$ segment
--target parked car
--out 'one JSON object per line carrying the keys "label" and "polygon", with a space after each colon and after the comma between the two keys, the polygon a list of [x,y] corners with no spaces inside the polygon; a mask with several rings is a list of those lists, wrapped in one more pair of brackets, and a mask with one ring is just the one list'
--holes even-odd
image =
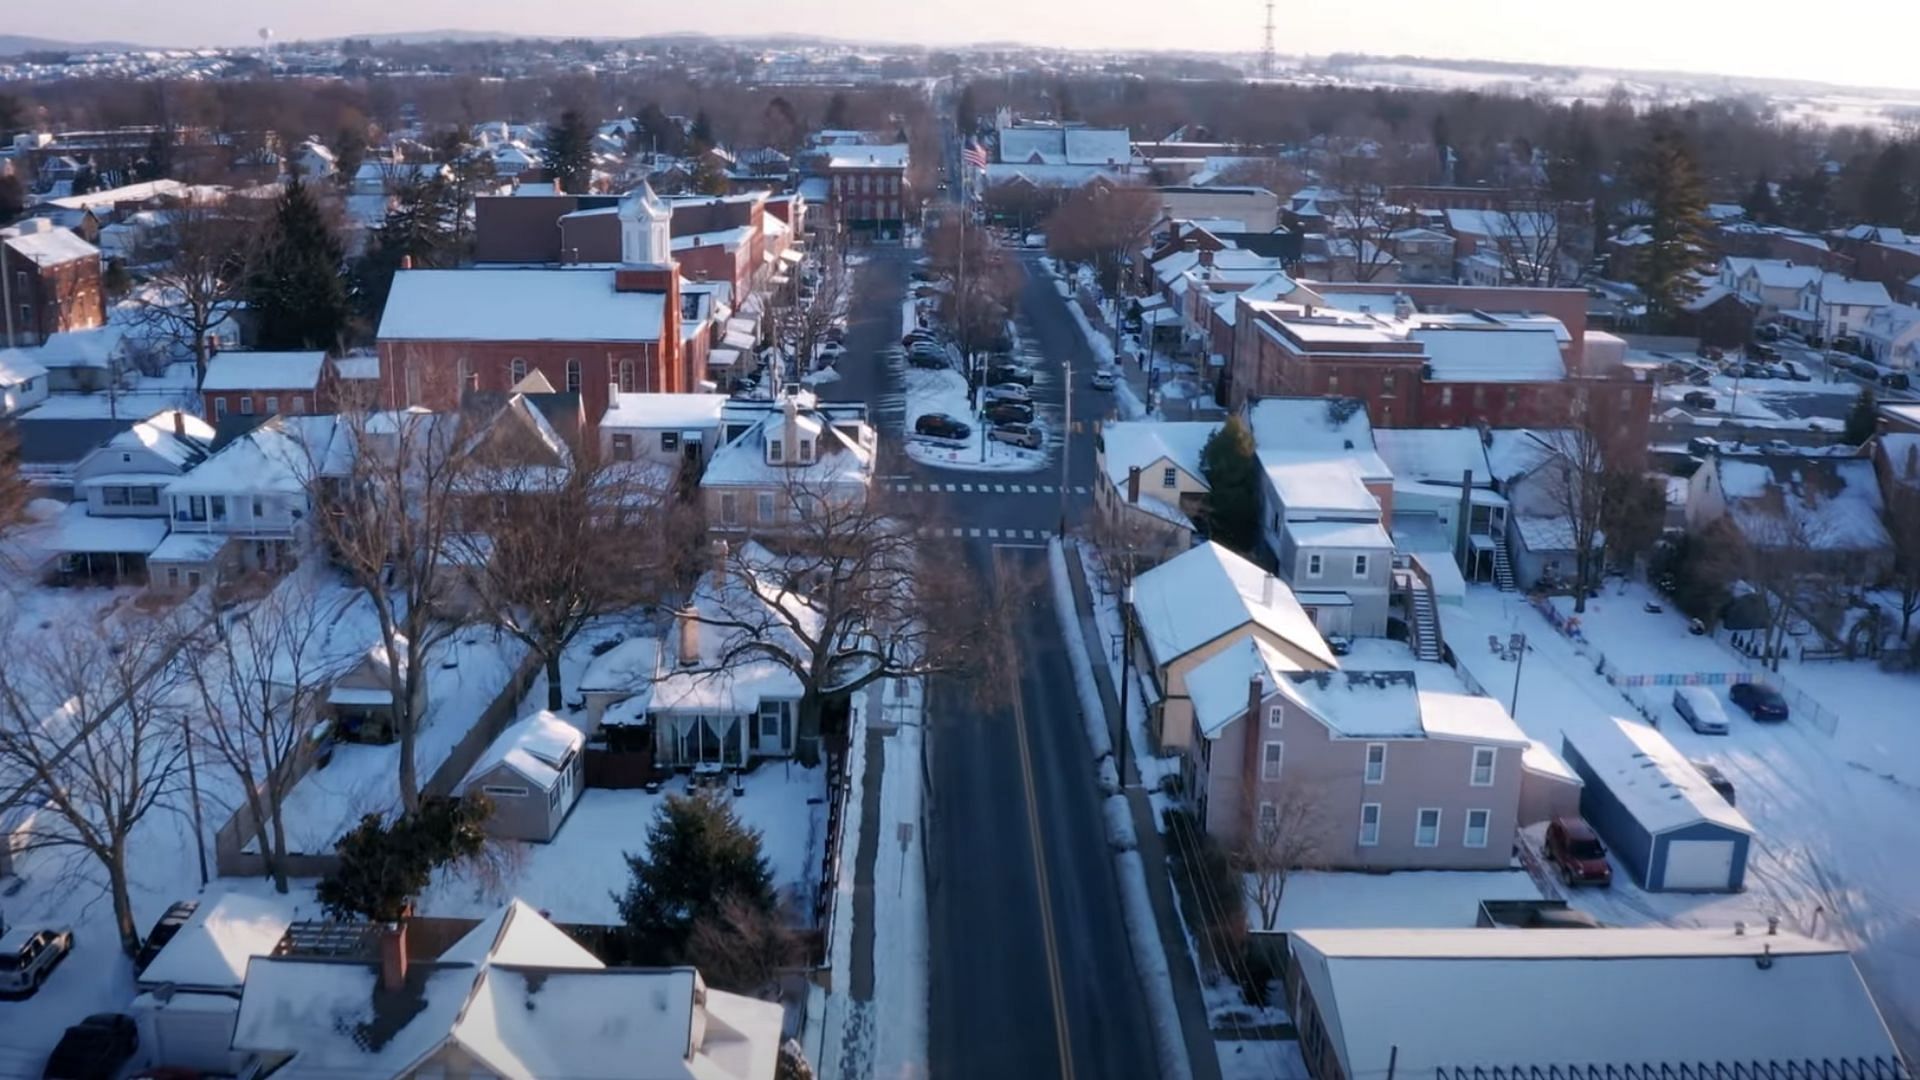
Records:
{"label": "parked car", "polygon": [[0,996],[11,997],[31,996],[38,989],[52,971],[72,951],[73,934],[70,928],[32,931],[16,927],[0,938]]}
{"label": "parked car", "polygon": [[1735,804],[1735,788],[1731,781],[1715,766],[1707,762],[1694,760],[1689,762],[1715,791],[1723,797],[1730,806]]}
{"label": "parked car", "polygon": [[1783,697],[1777,690],[1763,684],[1749,682],[1734,684],[1729,691],[1729,699],[1757,721],[1786,721],[1789,717],[1789,709]]}
{"label": "parked car", "polygon": [[1685,392],[1682,398],[1683,404],[1688,407],[1703,410],[1713,410],[1717,408],[1717,399],[1713,394],[1699,390]]}
{"label": "parked car", "polygon": [[135,961],[135,975],[142,973],[168,942],[173,939],[198,908],[198,901],[189,900],[174,902],[156,922],[145,939]]}
{"label": "parked car", "polygon": [[1702,343],[1697,347],[1696,355],[1705,359],[1717,362],[1723,358],[1723,351],[1718,347]]}
{"label": "parked car", "polygon": [[903,347],[911,347],[919,343],[937,344],[938,336],[934,331],[923,328],[917,328],[907,332],[903,337],[901,343]]}
{"label": "parked car", "polygon": [[1751,361],[1741,366],[1737,373],[1738,378],[1757,380],[1771,378],[1771,369],[1766,363]]}
{"label": "parked car", "polygon": [[922,415],[915,420],[915,433],[925,436],[952,439],[966,439],[971,433],[970,425],[947,414],[930,413]]}
{"label": "parked car", "polygon": [[1556,864],[1563,880],[1569,885],[1595,884],[1604,887],[1611,887],[1611,869],[1605,847],[1589,824],[1579,817],[1556,817],[1550,822],[1545,837],[1545,854],[1547,859]]}
{"label": "parked car", "polygon": [[985,419],[994,424],[1001,425],[1017,423],[1030,424],[1034,418],[1034,412],[1031,404],[1008,401],[997,401],[987,404],[983,411]]}
{"label": "parked car", "polygon": [[1779,455],[1791,455],[1799,452],[1797,447],[1783,439],[1775,438],[1767,440],[1763,445],[1767,453]]}
{"label": "parked car", "polygon": [[42,1073],[42,1080],[113,1080],[138,1048],[138,1033],[135,1021],[131,1016],[115,1013],[101,1013],[88,1016],[78,1024],[68,1027],[50,1056]]}
{"label": "parked car", "polygon": [[1710,436],[1693,436],[1688,443],[1688,452],[1693,455],[1704,457],[1717,453],[1720,447],[1718,440]]}
{"label": "parked car", "polygon": [[916,267],[910,273],[910,278],[915,282],[929,282],[933,280],[933,275],[930,270],[923,267]]}
{"label": "parked car", "polygon": [[1672,699],[1672,708],[1699,734],[1726,735],[1729,730],[1727,718],[1717,696],[1710,689],[1695,686],[1677,688]]}
{"label": "parked car", "polygon": [[1802,363],[1792,360],[1783,360],[1780,365],[1786,371],[1786,377],[1793,381],[1808,382],[1812,381],[1812,374]]}
{"label": "parked car", "polygon": [[1115,383],[1115,374],[1110,368],[1102,367],[1094,370],[1091,377],[1091,385],[1094,390],[1113,390]]}
{"label": "parked car", "polygon": [[987,386],[984,392],[985,400],[989,402],[1003,401],[1031,403],[1032,397],[1028,388],[1017,383],[1004,383]]}
{"label": "parked car", "polygon": [[816,347],[815,356],[819,362],[829,364],[845,356],[847,351],[843,344],[829,340]]}
{"label": "parked car", "polygon": [[1769,323],[1757,327],[1755,331],[1755,337],[1762,341],[1778,341],[1781,337],[1781,329],[1777,324]]}
{"label": "parked car", "polygon": [[987,381],[992,384],[1017,384],[1027,387],[1034,385],[1034,374],[1031,369],[1019,365],[1005,364],[997,364],[988,368]]}
{"label": "parked car", "polygon": [[992,426],[988,433],[989,439],[1032,450],[1040,449],[1045,444],[1045,437],[1042,430],[1028,423],[1008,423]]}
{"label": "parked car", "polygon": [[1781,358],[1776,346],[1762,342],[1752,342],[1747,346],[1746,353],[1749,358],[1765,361],[1773,361]]}
{"label": "parked car", "polygon": [[1904,391],[1910,389],[1910,378],[1906,373],[1895,371],[1882,374],[1879,380],[1880,385],[1885,388]]}
{"label": "parked car", "polygon": [[1865,359],[1853,358],[1844,361],[1846,367],[1853,373],[1864,378],[1877,380],[1881,373],[1880,368],[1871,361]]}

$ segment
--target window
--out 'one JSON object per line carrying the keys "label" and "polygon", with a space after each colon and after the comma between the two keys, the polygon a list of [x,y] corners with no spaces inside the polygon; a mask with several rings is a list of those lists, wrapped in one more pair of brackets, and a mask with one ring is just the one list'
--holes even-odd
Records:
{"label": "window", "polygon": [[1329,373],[1326,382],[1326,395],[1330,396],[1339,394],[1339,375],[1336,373]]}
{"label": "window", "polygon": [[1283,706],[1275,705],[1268,708],[1268,721],[1267,726],[1272,729],[1278,729],[1283,727],[1285,711]]}
{"label": "window", "polygon": [[216,422],[226,416],[228,412],[227,399],[223,396],[214,398],[214,409],[216,417]]}
{"label": "window", "polygon": [[660,438],[660,449],[664,452],[672,452],[677,451],[680,445],[680,434],[676,432],[662,432]]}
{"label": "window", "polygon": [[1483,848],[1487,846],[1490,817],[1490,811],[1486,809],[1472,809],[1467,811],[1465,830],[1463,841],[1464,846],[1471,848]]}
{"label": "window", "polygon": [[1382,374],[1382,389],[1381,391],[1383,396],[1390,396],[1394,394],[1396,387],[1397,375],[1393,372],[1387,372]]}
{"label": "window", "polygon": [[775,503],[773,493],[758,493],[756,509],[758,522],[772,522],[775,518]]}
{"label": "window", "polygon": [[239,414],[248,416],[253,415],[253,398],[249,395],[244,395],[239,398]]}
{"label": "window", "polygon": [[1366,578],[1369,570],[1369,557],[1365,554],[1356,554],[1353,560],[1353,574],[1355,578]]}
{"label": "window", "polygon": [[266,516],[265,499],[259,496],[252,497],[252,504],[251,508],[253,518],[257,520],[264,518]]}
{"label": "window", "polygon": [[457,360],[457,385],[462,392],[475,388],[470,370],[470,365],[467,356],[459,356]]}
{"label": "window", "polygon": [[1442,812],[1439,808],[1422,808],[1417,811],[1414,843],[1416,847],[1436,847],[1438,843]]}
{"label": "window", "polygon": [[561,794],[561,790],[557,785],[549,791],[549,803],[550,809],[557,809],[560,801]]}
{"label": "window", "polygon": [[1381,818],[1381,803],[1364,803],[1361,808],[1360,830],[1358,842],[1360,846],[1376,846],[1379,841]]}
{"label": "window", "polygon": [[720,502],[721,510],[721,518],[724,524],[733,525],[738,524],[737,497],[731,493],[721,494]]}
{"label": "window", "polygon": [[306,405],[305,398],[301,395],[294,395],[291,399],[291,403],[290,412],[294,415],[303,415],[306,411]]}
{"label": "window", "polygon": [[776,701],[762,701],[760,708],[760,732],[763,739],[778,739],[780,735],[781,724],[782,704]]}
{"label": "window", "polygon": [[520,357],[516,357],[511,360],[509,367],[509,374],[510,384],[517,384],[526,378],[528,369],[526,360]]}
{"label": "window", "polygon": [[1307,575],[1311,578],[1317,578],[1323,575],[1323,556],[1317,553],[1313,553],[1308,555],[1307,566]]}
{"label": "window", "polygon": [[279,415],[279,398],[276,396],[267,396],[264,401],[265,412],[269,415]]}
{"label": "window", "polygon": [[1284,744],[1279,741],[1268,741],[1263,744],[1262,761],[1262,780],[1277,780],[1281,776],[1284,754]]}
{"label": "window", "polygon": [[1177,468],[1170,466],[1163,468],[1162,479],[1162,486],[1166,488],[1173,488],[1177,486]]}
{"label": "window", "polygon": [[1271,801],[1263,801],[1259,804],[1258,813],[1258,823],[1261,829],[1268,830],[1275,828],[1278,823],[1278,816],[1277,809]]}
{"label": "window", "polygon": [[1477,409],[1485,407],[1485,386],[1475,386],[1473,394],[1473,407]]}
{"label": "window", "polygon": [[1478,787],[1491,786],[1494,781],[1496,750],[1491,747],[1473,747],[1470,785]]}
{"label": "window", "polygon": [[129,502],[128,488],[122,486],[109,486],[101,488],[103,503],[108,506],[126,506]]}
{"label": "window", "polygon": [[1364,784],[1375,785],[1383,783],[1387,747],[1385,743],[1368,743],[1366,749],[1364,772]]}
{"label": "window", "polygon": [[1518,398],[1518,392],[1516,388],[1510,387],[1505,390],[1505,407],[1510,410],[1517,406]]}
{"label": "window", "polygon": [[483,793],[491,797],[525,798],[528,794],[528,789],[520,786],[494,785],[483,785],[482,789]]}
{"label": "window", "polygon": [[799,460],[804,463],[811,462],[814,458],[814,441],[811,439],[802,439],[799,443]]}
{"label": "window", "polygon": [[768,439],[767,445],[766,458],[769,464],[782,464],[784,457],[784,444],[781,439]]}
{"label": "window", "polygon": [[579,393],[582,382],[582,374],[580,361],[571,358],[566,361],[565,374],[566,391],[570,393]]}
{"label": "window", "polygon": [[206,501],[204,496],[189,496],[184,516],[187,520],[202,522],[207,519]]}
{"label": "window", "polygon": [[621,392],[634,392],[635,365],[631,359],[624,359],[619,362],[618,371],[618,384]]}
{"label": "window", "polygon": [[159,489],[148,487],[131,487],[129,491],[129,505],[152,507],[159,505]]}
{"label": "window", "polygon": [[179,588],[180,571],[178,567],[167,567],[167,581],[169,589],[175,589]]}
{"label": "window", "polygon": [[123,452],[121,456],[123,464],[131,463],[131,454],[129,453]]}
{"label": "window", "polygon": [[227,500],[225,496],[215,495],[208,498],[209,518],[215,522],[224,522],[227,518]]}
{"label": "window", "polygon": [[611,451],[614,459],[620,461],[630,461],[633,457],[633,440],[630,434],[619,433],[611,435]]}

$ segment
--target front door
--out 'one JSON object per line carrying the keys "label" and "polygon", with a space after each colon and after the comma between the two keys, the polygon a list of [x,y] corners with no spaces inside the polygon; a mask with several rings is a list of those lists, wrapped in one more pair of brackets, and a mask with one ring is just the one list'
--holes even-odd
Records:
{"label": "front door", "polygon": [[756,720],[754,745],[756,755],[765,756],[786,754],[785,735],[788,721],[785,702],[763,700]]}

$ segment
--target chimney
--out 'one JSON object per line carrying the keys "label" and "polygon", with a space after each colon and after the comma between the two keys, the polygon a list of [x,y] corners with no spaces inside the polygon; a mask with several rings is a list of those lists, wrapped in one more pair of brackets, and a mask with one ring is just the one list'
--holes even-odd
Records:
{"label": "chimney", "polygon": [[1744,920],[1736,920],[1734,927],[1734,932],[1736,936],[1744,936],[1746,931],[1746,925]]}
{"label": "chimney", "polygon": [[676,613],[676,624],[678,633],[677,652],[678,663],[682,667],[693,667],[699,663],[699,625],[695,610],[690,606]]}
{"label": "chimney", "polygon": [[726,540],[714,540],[710,546],[710,553],[713,559],[712,568],[715,575],[724,580],[729,571],[730,546]]}
{"label": "chimney", "polygon": [[411,254],[403,254],[399,265],[399,269],[404,270],[410,270],[414,267]]}
{"label": "chimney", "polygon": [[1271,607],[1275,601],[1275,589],[1276,579],[1273,574],[1263,574],[1262,604]]}
{"label": "chimney", "polygon": [[1197,251],[1199,266],[1210,269],[1214,264],[1214,258],[1215,252],[1211,249],[1201,249]]}
{"label": "chimney", "polygon": [[398,993],[405,989],[408,969],[407,948],[407,930],[405,921],[384,924],[379,933],[380,984],[383,991],[389,993]]}
{"label": "chimney", "polygon": [[1260,675],[1256,674],[1249,677],[1247,711],[1250,722],[1257,722],[1260,717],[1260,706],[1265,694],[1264,681]]}
{"label": "chimney", "polygon": [[1767,936],[1776,936],[1778,932],[1780,920],[1777,915],[1769,915],[1767,921],[1768,925]]}
{"label": "chimney", "polygon": [[183,411],[176,409],[173,413],[173,424],[174,434],[178,437],[184,439],[186,436],[186,431]]}
{"label": "chimney", "polygon": [[1127,484],[1127,500],[1130,505],[1139,503],[1141,468],[1137,466],[1130,466],[1128,471]]}
{"label": "chimney", "polygon": [[608,388],[609,394],[608,407],[608,411],[615,411],[618,407],[618,398],[621,392],[618,381],[611,381]]}

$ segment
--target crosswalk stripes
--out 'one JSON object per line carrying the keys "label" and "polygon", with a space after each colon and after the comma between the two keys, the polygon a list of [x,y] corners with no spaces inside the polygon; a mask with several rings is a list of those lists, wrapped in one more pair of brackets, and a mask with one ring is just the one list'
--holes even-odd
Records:
{"label": "crosswalk stripes", "polygon": [[[1010,484],[991,484],[893,483],[886,486],[894,494],[945,493],[986,494],[1018,495],[1056,495],[1062,490],[1058,485]],[[1076,484],[1069,489],[1072,495],[1088,495],[1089,487]]]}
{"label": "crosswalk stripes", "polygon": [[932,526],[925,530],[926,534],[936,538],[1045,541],[1051,537],[1051,533],[1040,529],[990,528],[954,526]]}

